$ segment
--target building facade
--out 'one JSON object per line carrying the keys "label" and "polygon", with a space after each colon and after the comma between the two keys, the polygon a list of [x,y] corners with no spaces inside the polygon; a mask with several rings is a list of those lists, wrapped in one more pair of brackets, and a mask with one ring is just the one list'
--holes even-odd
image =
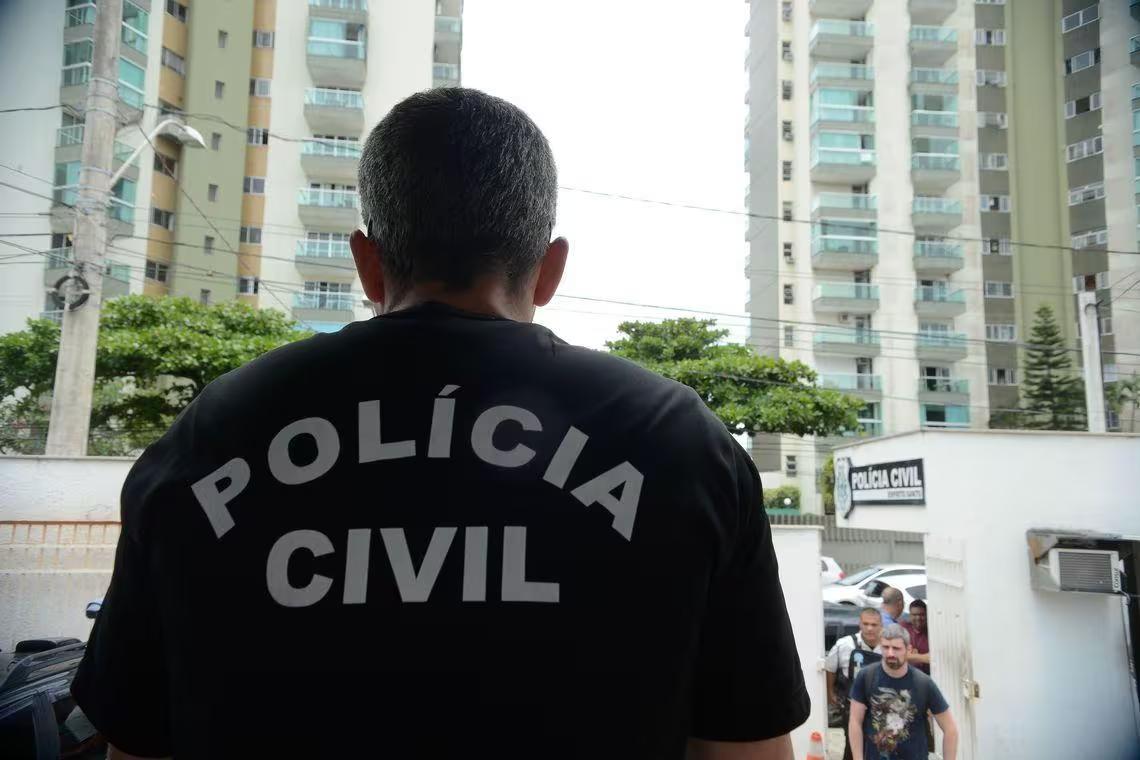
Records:
{"label": "building facade", "polygon": [[[403,96],[431,87],[459,85],[463,0],[257,0],[239,4],[224,0],[125,0],[120,51],[120,127],[115,149],[115,168],[143,146],[113,190],[105,297],[137,293],[191,297],[205,303],[234,300],[287,312],[308,329],[327,332],[368,314],[348,247],[348,235],[361,224],[355,181],[363,136]],[[60,305],[50,290],[70,267],[71,202],[76,196],[83,137],[83,114],[97,4],[88,0],[66,0],[65,7],[23,0],[0,9],[0,38],[11,75],[0,87],[6,105],[62,103],[59,109],[24,112],[1,121],[0,172],[13,187],[0,186],[6,232],[17,234],[26,251],[6,265],[0,278],[0,332],[22,329],[28,316],[58,316]],[[206,148],[190,147],[162,134],[149,141],[146,135],[167,118],[185,122],[202,134]]]}
{"label": "building facade", "polygon": [[[1126,2],[1004,0],[754,0],[750,3],[746,151],[749,256],[746,263],[753,346],[763,353],[804,361],[818,371],[821,385],[854,394],[866,401],[855,435],[878,435],[922,428],[986,428],[994,414],[1017,409],[1025,348],[1038,306],[1052,305],[1070,348],[1079,349],[1075,292],[1093,286],[1101,292],[1101,328],[1107,380],[1121,375],[1140,347],[1140,301],[1124,291],[1140,277],[1137,256],[1107,250],[1136,252],[1137,230],[1133,128],[1140,128],[1140,117],[1130,113],[1140,74],[1129,52],[1140,26]],[[760,469],[796,478],[804,490],[814,493],[814,476],[834,441],[767,436],[753,442]]]}

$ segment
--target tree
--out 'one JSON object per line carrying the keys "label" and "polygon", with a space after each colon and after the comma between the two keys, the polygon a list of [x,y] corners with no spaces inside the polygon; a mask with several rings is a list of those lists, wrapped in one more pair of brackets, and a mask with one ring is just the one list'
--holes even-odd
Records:
{"label": "tree", "polygon": [[857,429],[856,413],[865,402],[839,392],[815,387],[816,373],[807,365],[759,355],[747,346],[721,343],[729,331],[715,328],[715,320],[680,318],[659,322],[623,322],[617,329],[625,337],[606,343],[611,352],[694,389],[732,434],[779,433],[826,436]]}
{"label": "tree", "polygon": [[829,454],[827,458],[820,467],[817,477],[817,487],[822,497],[824,513],[830,515],[835,513],[835,506],[834,491],[835,487],[834,454]]}
{"label": "tree", "polygon": [[1030,342],[1031,346],[1026,351],[1023,379],[1024,406],[1027,411],[1025,427],[1053,430],[1086,430],[1083,383],[1080,377],[1073,374],[1073,365],[1070,351],[1065,348],[1063,337],[1050,306],[1043,305],[1036,310]]}
{"label": "tree", "polygon": [[1128,428],[1128,432],[1135,432],[1135,427],[1137,406],[1140,405],[1140,376],[1134,373],[1129,377],[1120,379],[1108,385],[1106,395],[1109,408],[1118,414],[1126,407],[1130,407],[1130,416]]}
{"label": "tree", "polygon": [[[89,451],[93,454],[127,454],[140,450],[158,438],[178,414],[210,381],[274,348],[310,335],[296,329],[292,320],[276,310],[260,310],[235,302],[206,306],[186,298],[158,298],[129,296],[105,302],[101,314]],[[0,446],[0,451],[15,453],[40,453],[44,448],[59,341],[59,326],[47,320],[29,320],[27,330],[0,336]]]}
{"label": "tree", "polygon": [[798,486],[787,484],[773,489],[763,489],[763,501],[765,509],[800,509],[801,493]]}

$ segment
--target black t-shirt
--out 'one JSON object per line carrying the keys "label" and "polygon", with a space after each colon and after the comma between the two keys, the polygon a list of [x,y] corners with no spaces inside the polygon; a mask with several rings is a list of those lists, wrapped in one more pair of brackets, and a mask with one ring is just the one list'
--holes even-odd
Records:
{"label": "black t-shirt", "polygon": [[568,345],[544,328],[428,303],[280,348],[212,383],[133,467],[122,492],[122,530],[111,584],[72,691],[96,727],[125,752],[186,758],[236,756],[681,758],[686,736],[743,741],[782,735],[807,719],[809,705],[779,580],[757,472],[750,458],[691,390],[612,356]]}

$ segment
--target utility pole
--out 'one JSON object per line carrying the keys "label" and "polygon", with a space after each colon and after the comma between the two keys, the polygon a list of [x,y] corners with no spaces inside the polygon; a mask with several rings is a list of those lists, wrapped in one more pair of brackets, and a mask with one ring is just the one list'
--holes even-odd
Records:
{"label": "utility pole", "polygon": [[1098,433],[1106,433],[1106,424],[1103,381],[1101,369],[1101,349],[1096,294],[1095,290],[1085,290],[1078,294],[1079,323],[1081,331],[1082,356],[1087,418],[1089,432]]}
{"label": "utility pole", "polygon": [[[73,310],[69,302],[64,309],[45,454],[52,456],[86,456],[92,404],[96,353],[107,237],[107,211],[111,188],[113,147],[118,121],[119,45],[123,0],[99,0],[94,24],[93,57],[87,90],[81,172],[75,208],[72,278],[68,282],[87,292],[87,300]],[[71,295],[78,295],[73,286]]]}

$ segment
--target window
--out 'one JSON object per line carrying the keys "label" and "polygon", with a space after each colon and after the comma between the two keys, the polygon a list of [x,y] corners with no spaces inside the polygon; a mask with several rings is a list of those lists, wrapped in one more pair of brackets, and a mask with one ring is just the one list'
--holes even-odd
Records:
{"label": "window", "polygon": [[228,32],[223,30],[218,30],[217,39],[218,43],[218,47],[222,49],[226,48],[228,43]]}
{"label": "window", "polygon": [[792,61],[793,57],[791,43],[790,41],[781,41],[781,56],[784,61]]}
{"label": "window", "polygon": [[980,69],[976,71],[976,82],[977,86],[988,86],[1005,87],[1007,82],[1006,77],[1006,72],[1003,70],[988,70]]}
{"label": "window", "polygon": [[156,152],[154,152],[154,171],[164,174],[173,179],[177,179],[177,167],[178,163],[175,158]]}
{"label": "window", "polygon": [[1101,91],[1096,91],[1085,97],[1075,99],[1066,102],[1065,107],[1065,118],[1068,119],[1087,112],[1098,110],[1102,107]]}
{"label": "window", "polygon": [[1017,385],[1016,372],[1015,368],[1003,368],[995,367],[989,369],[989,384],[994,385]]}
{"label": "window", "polygon": [[253,145],[268,145],[268,130],[263,128],[252,127],[247,129],[247,143]]}
{"label": "window", "polygon": [[220,149],[222,137],[221,133],[213,132],[211,136],[211,149],[216,151]]}
{"label": "window", "polygon": [[789,80],[782,80],[781,87],[782,95],[782,99],[789,102],[792,98],[792,82]]}
{"label": "window", "polygon": [[986,324],[986,340],[994,342],[1016,342],[1016,324]]}
{"label": "window", "polygon": [[794,262],[793,247],[793,243],[789,241],[783,242],[783,255],[785,262],[790,263]]}
{"label": "window", "polygon": [[164,47],[161,54],[161,64],[182,76],[185,76],[185,59]]}
{"label": "window", "polygon": [[240,229],[240,235],[239,239],[241,243],[258,244],[262,243],[262,231],[261,227],[243,226]]}
{"label": "window", "polygon": [[264,194],[265,190],[265,178],[261,177],[254,177],[246,176],[243,181],[243,193],[258,195]]}
{"label": "window", "polygon": [[218,195],[218,185],[214,184],[209,184],[208,187],[207,198],[209,202],[216,202]]}
{"label": "window", "polygon": [[147,259],[145,266],[145,278],[157,282],[164,283],[168,281],[168,265],[163,263]]}
{"label": "window", "polygon": [[980,196],[980,210],[984,212],[995,212],[1008,213],[1010,210],[1010,199],[1008,195],[996,195],[984,194]]}
{"label": "window", "polygon": [[789,0],[783,0],[781,5],[783,22],[791,22],[793,15],[793,3]]}
{"label": "window", "polygon": [[1064,34],[1099,19],[1099,6],[1096,4],[1093,5],[1063,17],[1061,21],[1061,29]]}
{"label": "window", "polygon": [[980,127],[994,127],[1004,129],[1008,127],[1008,115],[1004,112],[988,112],[980,111],[978,114],[978,123]]}
{"label": "window", "polygon": [[267,78],[250,78],[250,89],[249,93],[251,96],[266,97],[270,96],[270,86],[271,80]]}
{"label": "window", "polygon": [[791,121],[782,121],[782,136],[785,141],[793,141],[793,127]]}
{"label": "window", "polygon": [[792,221],[793,217],[793,206],[792,202],[788,201],[784,201],[782,205],[782,217],[784,221]]}
{"label": "window", "polygon": [[166,13],[172,16],[181,22],[185,23],[187,19],[187,7],[176,0],[166,0]]}
{"label": "window", "polygon": [[204,236],[203,243],[203,249],[206,254],[213,254],[214,252],[215,238],[212,236]]}
{"label": "window", "polygon": [[1078,250],[1097,245],[1106,245],[1108,240],[1107,229],[1100,229],[1087,231],[1083,233],[1072,235],[1071,240],[1071,248]]}
{"label": "window", "polygon": [[1068,205],[1073,206],[1101,199],[1105,197],[1104,181],[1098,181],[1089,184],[1071,189],[1068,195]]}
{"label": "window", "polygon": [[1098,273],[1077,275],[1072,278],[1073,289],[1073,293],[1079,293],[1087,290],[1100,289],[1108,289],[1110,284],[1108,278],[1109,274],[1107,271]]}
{"label": "window", "polygon": [[976,45],[989,46],[1004,46],[1006,43],[1006,33],[1004,29],[975,29],[975,39]]}
{"label": "window", "polygon": [[792,178],[792,161],[782,161],[782,179],[785,181],[790,181]]}
{"label": "window", "polygon": [[121,41],[141,53],[146,54],[148,45],[148,39],[147,30],[149,22],[149,13],[133,3],[125,0],[122,10],[122,20]]}
{"label": "window", "polygon": [[793,325],[785,325],[783,329],[783,346],[789,348],[794,348],[795,342],[795,330]]}
{"label": "window", "polygon": [[199,297],[199,303],[203,305],[209,305],[211,296],[211,289],[201,289]]}
{"label": "window", "polygon": [[253,30],[253,48],[274,48],[274,31]]}
{"label": "window", "polygon": [[983,170],[1008,170],[1008,155],[1005,153],[984,153],[979,155],[979,168]]}
{"label": "window", "polygon": [[792,305],[794,302],[794,292],[792,284],[787,284],[783,286],[783,303],[786,305]]}
{"label": "window", "polygon": [[224,97],[225,87],[225,83],[221,81],[215,81],[214,94],[215,99],[221,99]]}
{"label": "window", "polygon": [[1101,317],[1099,320],[1099,330],[1101,335],[1112,335],[1113,333],[1112,317]]}
{"label": "window", "polygon": [[170,230],[174,230],[174,212],[154,207],[152,207],[151,224]]}
{"label": "window", "polygon": [[259,278],[254,276],[240,276],[238,282],[238,290],[239,294],[248,295],[257,294],[259,290]]}
{"label": "window", "polygon": [[1071,162],[1091,156],[1103,153],[1103,139],[1100,135],[1067,145],[1067,161]]}
{"label": "window", "polygon": [[1099,63],[1101,59],[1100,48],[1085,51],[1065,60],[1065,73],[1070,74],[1078,72],[1091,67]]}
{"label": "window", "polygon": [[985,281],[984,286],[985,297],[992,298],[1014,298],[1013,287],[1013,283],[1006,281]]}
{"label": "window", "polygon": [[792,477],[797,476],[797,459],[796,455],[785,455],[785,472],[787,476]]}
{"label": "window", "polygon": [[990,238],[983,240],[983,253],[987,255],[997,255],[1012,256],[1012,248],[1011,241],[1006,238]]}

